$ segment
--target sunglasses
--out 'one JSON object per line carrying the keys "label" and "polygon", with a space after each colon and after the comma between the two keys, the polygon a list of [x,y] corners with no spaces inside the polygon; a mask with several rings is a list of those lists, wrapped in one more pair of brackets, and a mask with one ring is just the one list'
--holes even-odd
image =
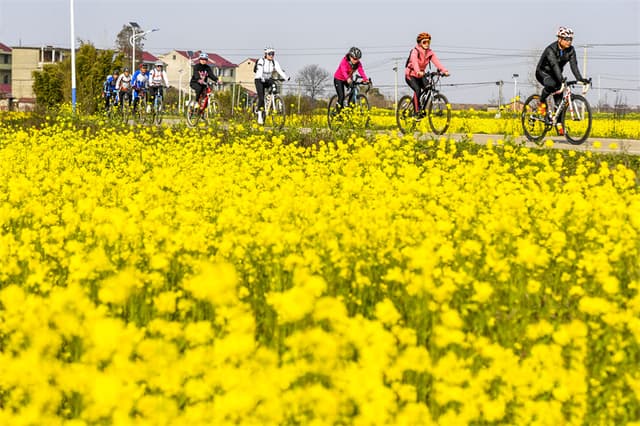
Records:
{"label": "sunglasses", "polygon": [[421,44],[430,44],[430,40],[424,39],[426,40],[423,40],[422,39]]}
{"label": "sunglasses", "polygon": [[571,37],[561,37],[562,40],[572,42],[573,38]]}
{"label": "sunglasses", "polygon": [[267,56],[273,56],[276,54],[274,52],[271,52],[267,53]]}

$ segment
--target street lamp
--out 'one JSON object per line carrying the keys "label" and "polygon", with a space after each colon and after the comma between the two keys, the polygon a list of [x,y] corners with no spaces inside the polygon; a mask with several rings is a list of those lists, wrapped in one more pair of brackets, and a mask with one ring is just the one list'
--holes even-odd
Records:
{"label": "street lamp", "polygon": [[74,19],[74,0],[70,0],[70,21],[71,61],[71,88],[72,106],[72,110],[75,114],[76,104],[76,78],[75,43],[75,26]]}
{"label": "street lamp", "polygon": [[517,88],[517,79],[519,76],[519,74],[515,73],[512,76],[514,80],[514,90],[513,107],[514,112],[516,109]]}
{"label": "street lamp", "polygon": [[179,113],[182,113],[183,109],[182,108],[182,85],[183,69],[179,69],[178,71],[179,75]]}
{"label": "street lamp", "polygon": [[159,30],[158,28],[146,31],[140,32],[138,34],[137,30],[140,30],[140,26],[135,22],[128,22],[132,29],[132,35],[129,39],[130,43],[132,47],[132,63],[131,72],[134,72],[135,68],[135,57],[136,43],[135,45],[136,40],[143,37],[148,34]]}

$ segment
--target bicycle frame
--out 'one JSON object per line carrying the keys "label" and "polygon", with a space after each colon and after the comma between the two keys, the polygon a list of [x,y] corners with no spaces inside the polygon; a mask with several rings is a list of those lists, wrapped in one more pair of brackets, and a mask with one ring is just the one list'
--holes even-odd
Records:
{"label": "bicycle frame", "polygon": [[[567,105],[567,111],[569,112],[572,119],[580,116],[574,104],[571,100],[572,92],[571,87],[579,82],[575,81],[563,81],[561,88],[549,95],[551,96],[562,93],[562,97],[560,103],[555,106],[553,115],[552,116],[552,126],[557,124],[565,105]],[[583,96],[588,92],[590,85],[585,85],[582,91]]]}
{"label": "bicycle frame", "polygon": [[437,88],[441,75],[439,72],[430,72],[424,74],[422,78],[424,83],[424,87],[421,91],[419,99],[419,105],[421,111],[425,111],[428,104],[430,100],[435,94],[439,93],[439,89]]}

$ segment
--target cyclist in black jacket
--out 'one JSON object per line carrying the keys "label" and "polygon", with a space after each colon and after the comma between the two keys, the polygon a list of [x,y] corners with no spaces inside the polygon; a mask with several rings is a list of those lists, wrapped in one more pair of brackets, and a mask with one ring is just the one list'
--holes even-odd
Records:
{"label": "cyclist in black jacket", "polygon": [[546,114],[547,110],[546,105],[547,97],[552,93],[560,89],[563,77],[562,72],[565,65],[569,62],[572,72],[577,80],[586,84],[590,81],[583,78],[578,68],[575,49],[572,45],[574,33],[572,29],[564,27],[560,27],[557,32],[558,40],[546,47],[537,65],[536,72],[536,79],[544,86],[541,95],[540,103],[541,113]]}
{"label": "cyclist in black jacket", "polygon": [[213,73],[212,68],[208,65],[209,59],[208,54],[204,52],[200,52],[198,59],[198,63],[193,66],[193,73],[190,82],[190,86],[196,93],[196,102],[200,102],[201,97],[205,91],[208,79],[213,80],[216,84],[218,81],[218,77]]}

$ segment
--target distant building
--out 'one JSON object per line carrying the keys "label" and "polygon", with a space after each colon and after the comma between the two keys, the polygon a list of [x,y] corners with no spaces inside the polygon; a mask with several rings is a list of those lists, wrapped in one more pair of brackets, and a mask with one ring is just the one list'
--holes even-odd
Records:
{"label": "distant building", "polygon": [[[159,55],[159,59],[165,62],[168,76],[169,82],[172,87],[181,88],[186,96],[189,92],[189,82],[192,75],[192,67],[196,62],[201,51],[194,51],[175,50],[163,55]],[[236,82],[236,71],[237,65],[214,53],[208,53],[209,58],[208,62],[225,87]]]}
{"label": "distant building", "polygon": [[0,98],[7,98],[11,96],[11,79],[12,69],[11,71],[12,63],[12,49],[4,44],[0,42]]}
{"label": "distant building", "polygon": [[33,90],[33,72],[42,70],[45,65],[57,63],[63,61],[66,57],[70,55],[70,50],[51,46],[41,47],[14,47],[11,52],[11,84],[12,96],[17,99],[20,103],[35,103],[35,94]]}
{"label": "distant building", "polygon": [[237,73],[237,78],[236,82],[238,83],[245,89],[254,94],[256,88],[255,87],[254,76],[255,74],[253,70],[254,66],[258,59],[256,58],[248,58],[238,64]]}

